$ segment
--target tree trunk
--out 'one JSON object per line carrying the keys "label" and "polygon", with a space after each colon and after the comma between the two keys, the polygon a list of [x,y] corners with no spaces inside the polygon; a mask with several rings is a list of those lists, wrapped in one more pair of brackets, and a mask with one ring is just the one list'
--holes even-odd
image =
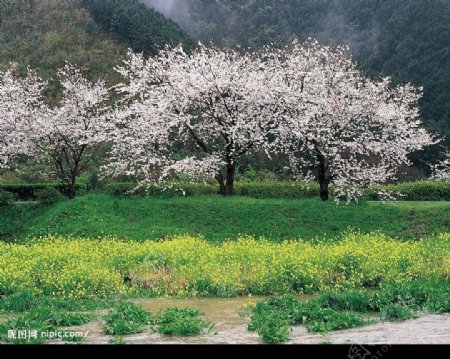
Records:
{"label": "tree trunk", "polygon": [[76,194],[76,177],[72,177],[69,181],[67,191],[67,196],[70,200],[71,199],[75,198]]}
{"label": "tree trunk", "polygon": [[329,170],[329,163],[327,159],[323,156],[322,155],[318,155],[319,167],[318,176],[320,187],[320,197],[322,201],[328,201],[330,196],[329,195],[329,186],[331,182],[331,178]]}
{"label": "tree trunk", "polygon": [[235,165],[227,165],[226,171],[226,175],[225,176],[221,173],[217,174],[216,176],[216,180],[218,181],[220,188],[219,194],[223,195],[224,196],[233,196],[234,194],[235,171]]}
{"label": "tree trunk", "polygon": [[219,172],[215,177],[219,184],[220,188],[219,193],[220,195],[224,195],[226,194],[226,190],[225,183],[223,176],[221,172]]}
{"label": "tree trunk", "polygon": [[234,191],[235,171],[235,165],[233,164],[227,166],[227,172],[226,176],[227,176],[226,184],[226,188],[225,195],[228,196],[232,196],[234,195]]}

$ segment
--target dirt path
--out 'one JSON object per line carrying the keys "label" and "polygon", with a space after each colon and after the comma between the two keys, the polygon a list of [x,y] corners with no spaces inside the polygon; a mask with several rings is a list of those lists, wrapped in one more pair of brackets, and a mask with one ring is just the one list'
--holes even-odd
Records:
{"label": "dirt path", "polygon": [[311,344],[324,342],[328,342],[334,344],[450,344],[450,314],[442,315],[426,315],[418,319],[394,322],[379,323],[360,328],[338,331],[322,336],[308,334],[305,328],[299,327],[294,328],[292,335],[293,337],[292,343],[303,344]]}

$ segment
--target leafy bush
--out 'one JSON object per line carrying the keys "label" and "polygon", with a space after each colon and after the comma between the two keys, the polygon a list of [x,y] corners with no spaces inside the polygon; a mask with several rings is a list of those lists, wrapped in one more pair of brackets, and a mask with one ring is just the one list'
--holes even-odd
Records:
{"label": "leafy bush", "polygon": [[381,317],[383,320],[390,321],[402,320],[411,319],[415,317],[413,314],[412,309],[407,306],[394,303],[392,303],[381,309]]}
{"label": "leafy bush", "polygon": [[359,290],[348,290],[343,292],[329,291],[325,291],[320,295],[319,300],[325,308],[327,307],[336,311],[348,311],[365,312],[371,310],[371,299],[370,295],[366,292]]}
{"label": "leafy bush", "polygon": [[[383,199],[380,193],[385,192],[394,194],[394,199],[402,201],[450,201],[450,182],[442,181],[421,181],[380,186],[373,186],[363,190],[363,199],[374,201],[378,201]],[[235,195],[257,198],[289,198],[293,199],[316,198],[319,196],[319,185],[314,182],[264,181],[238,181],[235,185]],[[105,186],[104,192],[111,195],[122,196],[128,195],[151,196],[188,196],[211,195],[218,194],[219,188],[215,183],[211,184],[196,183],[181,183],[178,187],[166,190],[154,185],[147,188],[140,188],[133,192],[137,185],[133,183],[129,183],[115,182]],[[334,190],[332,185],[329,193],[333,197]]]}
{"label": "leafy bush", "polygon": [[379,193],[381,191],[390,192],[394,194],[400,194],[396,196],[396,200],[411,201],[450,201],[450,181],[418,181],[416,182],[408,182],[382,186],[374,186],[365,190],[364,195],[364,199],[377,201],[382,199]]}
{"label": "leafy bush", "polygon": [[[59,327],[66,327],[82,325],[87,323],[91,320],[89,316],[81,313],[70,313],[59,311],[55,311],[54,308],[44,306],[25,313],[18,317],[13,319],[11,319],[4,323],[0,323],[0,341],[13,343],[14,344],[42,344],[46,342],[48,338],[41,336],[40,333],[49,331],[53,332]],[[8,330],[13,330],[17,331],[22,330],[36,330],[37,338],[12,338],[8,337]]]}
{"label": "leafy bush", "polygon": [[[57,183],[17,183],[15,184],[0,184],[0,191],[2,190],[10,192],[14,194],[18,200],[25,201],[37,200],[37,192],[43,190],[51,188],[58,190],[61,194],[66,195],[66,189],[64,185]],[[82,184],[76,185],[76,190],[78,194],[82,194],[86,192],[86,185]]]}
{"label": "leafy bush", "polygon": [[438,279],[428,278],[393,284],[389,284],[377,290],[352,290],[326,291],[316,298],[308,300],[302,300],[290,295],[275,296],[257,303],[249,308],[249,314],[251,321],[248,327],[249,331],[256,331],[264,342],[273,343],[284,342],[288,340],[289,326],[294,325],[306,325],[309,331],[316,332],[326,332],[362,326],[370,324],[369,315],[374,311],[379,312],[381,320],[392,321],[415,318],[414,311],[420,311],[427,309],[435,313],[450,312],[449,302],[450,288],[445,278]]}
{"label": "leafy bush", "polygon": [[308,325],[308,330],[312,332],[320,332],[324,333],[332,331],[352,328],[364,326],[368,324],[368,320],[362,319],[360,315],[354,313],[348,312],[329,311],[319,310],[322,315],[316,320],[311,321]]}
{"label": "leafy bush", "polygon": [[197,310],[189,308],[168,308],[158,319],[159,326],[156,329],[157,332],[164,335],[191,336],[200,334],[204,329],[211,328],[210,324],[204,321],[200,318],[200,314]]}
{"label": "leafy bush", "polygon": [[313,332],[327,332],[335,330],[357,327],[366,325],[368,321],[363,319],[360,315],[356,313],[337,311],[323,306],[322,300],[313,299],[308,301],[303,301],[291,295],[284,295],[279,297],[275,297],[257,303],[253,310],[254,315],[251,315],[251,322],[247,328],[251,331],[256,331],[264,342],[269,343],[280,343],[288,341],[289,337],[289,329],[291,325],[306,325],[308,329]]}
{"label": "leafy bush", "polygon": [[105,185],[103,192],[110,195],[117,196],[144,196],[167,197],[186,196],[209,195],[218,194],[219,188],[212,184],[184,184],[171,188],[166,188],[162,186],[151,185],[147,187],[141,187],[137,188],[137,184],[129,182],[116,182]]}
{"label": "leafy bush", "polygon": [[105,318],[106,324],[104,331],[105,334],[114,335],[126,335],[143,332],[142,326],[153,323],[151,315],[139,306],[133,303],[127,302],[123,303],[119,303]]}
{"label": "leafy bush", "polygon": [[60,191],[54,188],[49,187],[49,188],[42,189],[38,190],[35,192],[36,200],[44,204],[51,204],[56,203],[62,201],[64,197],[63,196]]}
{"label": "leafy bush", "polygon": [[258,318],[257,316],[252,317],[252,324],[247,328],[251,331],[256,331],[259,335],[263,342],[273,344],[283,343],[289,341],[289,336],[290,324],[289,320],[282,315],[279,311],[269,312],[268,314]]}
{"label": "leafy bush", "polygon": [[0,187],[0,207],[9,205],[13,202],[15,198],[14,194],[8,191],[2,190]]}
{"label": "leafy bush", "polygon": [[[318,196],[319,188],[317,184],[313,183],[292,182],[270,181],[262,182],[237,182],[235,186],[235,194],[239,196],[244,196],[258,198],[314,198]],[[142,196],[146,195],[155,196],[188,196],[215,195],[219,193],[219,188],[217,184],[193,183],[182,183],[176,187],[164,190],[162,186],[160,187],[152,185],[146,188],[142,187],[133,192],[137,185],[133,183],[122,183],[111,183],[105,186],[104,193],[117,196],[132,195]]]}
{"label": "leafy bush", "polygon": [[0,312],[11,312],[20,313],[24,312],[29,311],[38,307],[42,304],[40,300],[29,290],[25,290],[6,296],[0,298]]}
{"label": "leafy bush", "polygon": [[35,311],[41,308],[50,308],[56,312],[67,311],[71,312],[78,311],[91,311],[101,309],[105,309],[115,305],[115,301],[93,299],[89,300],[72,300],[56,298],[52,298],[45,296],[38,296],[34,294],[29,290],[25,290],[10,294],[0,297],[0,313],[21,313]]}

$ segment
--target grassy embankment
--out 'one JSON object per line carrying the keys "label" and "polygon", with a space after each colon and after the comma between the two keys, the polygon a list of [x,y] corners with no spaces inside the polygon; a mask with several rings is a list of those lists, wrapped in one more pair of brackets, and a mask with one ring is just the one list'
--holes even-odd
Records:
{"label": "grassy embankment", "polygon": [[99,194],[86,196],[52,205],[42,205],[24,204],[0,208],[0,239],[6,241],[53,234],[90,238],[108,235],[136,240],[157,239],[184,234],[202,236],[208,240],[220,242],[229,238],[234,239],[240,234],[258,237],[263,236],[269,240],[278,241],[288,239],[310,239],[316,237],[334,238],[350,228],[366,233],[379,231],[391,237],[406,239],[416,239],[447,231],[450,227],[450,202],[399,202],[395,203],[365,202],[357,204],[336,206],[334,202],[324,203],[314,199],[297,200],[277,199],[257,199],[240,197],[228,198],[213,196],[182,198],[166,198],[116,197]]}

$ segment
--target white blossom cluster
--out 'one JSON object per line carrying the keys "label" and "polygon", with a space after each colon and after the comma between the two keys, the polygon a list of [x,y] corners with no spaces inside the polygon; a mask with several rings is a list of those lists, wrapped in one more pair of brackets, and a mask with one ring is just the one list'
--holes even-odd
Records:
{"label": "white blossom cluster", "polygon": [[[375,80],[363,75],[352,59],[347,48],[322,46],[316,41],[310,40],[304,44],[295,41],[281,49],[270,46],[256,52],[221,49],[200,44],[192,53],[186,53],[181,46],[163,49],[158,56],[147,58],[131,51],[117,71],[123,78],[123,83],[109,90],[102,81],[94,83],[87,81],[80,70],[68,64],[58,73],[63,89],[62,100],[57,107],[46,106],[40,94],[46,84],[31,71],[25,79],[15,75],[15,68],[0,74],[0,168],[6,168],[20,155],[51,159],[60,178],[72,184],[94,155],[96,146],[103,143],[113,144],[104,173],[115,176],[131,176],[140,180],[141,185],[160,183],[186,176],[193,180],[217,179],[223,194],[231,194],[238,160],[251,151],[263,148],[267,154],[284,153],[289,157],[289,168],[300,178],[319,179],[322,199],[328,199],[328,186],[334,184],[337,200],[359,200],[362,187],[394,179],[399,167],[410,164],[408,155],[438,141],[421,127],[418,104],[422,90],[411,85],[392,86],[389,77]],[[448,179],[449,157],[435,169],[435,177]],[[116,93],[119,100],[112,106],[107,106],[110,90]]]}
{"label": "white blossom cluster", "polygon": [[433,178],[439,180],[450,181],[450,152],[447,152],[446,157],[445,159],[433,167]]}
{"label": "white blossom cluster", "polygon": [[0,160],[0,167],[6,167],[11,165],[11,160],[20,155],[31,157],[37,161],[48,160],[53,164],[58,178],[73,187],[76,179],[81,173],[89,161],[90,157],[96,155],[89,150],[97,144],[107,141],[106,125],[107,121],[105,102],[109,97],[108,90],[103,82],[91,83],[84,78],[80,70],[69,64],[59,70],[58,74],[63,90],[62,99],[57,107],[48,107],[41,96],[46,84],[30,70],[27,77],[23,78],[14,74],[15,67],[0,76]]}
{"label": "white blossom cluster", "polygon": [[[375,81],[361,74],[346,48],[340,47],[333,49],[310,39],[305,45],[295,42],[282,49],[268,47],[257,53],[245,53],[202,46],[189,55],[180,47],[164,50],[155,58],[146,59],[141,55],[130,52],[127,61],[118,70],[128,81],[119,87],[118,92],[126,96],[122,108],[118,110],[118,125],[114,131],[115,145],[113,149],[111,173],[134,175],[144,180],[159,181],[177,173],[184,173],[197,178],[204,176],[214,177],[220,181],[230,180],[237,160],[252,149],[262,147],[269,153],[283,152],[289,156],[291,169],[301,177],[319,178],[326,189],[330,183],[335,185],[337,198],[358,199],[363,186],[381,183],[394,178],[400,165],[409,165],[408,155],[437,141],[421,127],[417,103],[422,91],[409,84],[393,87],[388,77]],[[174,157],[175,152],[191,144],[195,148],[184,157]],[[154,176],[158,167],[160,176]]]}
{"label": "white blossom cluster", "polygon": [[39,112],[41,104],[41,93],[46,85],[43,81],[39,79],[33,71],[29,70],[26,77],[20,77],[16,75],[16,67],[14,64],[7,72],[0,72],[0,170],[10,168],[16,158],[22,155],[28,155],[31,150],[29,139],[28,124],[36,118],[36,113]]}
{"label": "white blossom cluster", "polygon": [[295,164],[293,169],[303,173],[310,168],[312,163],[316,176],[318,171],[325,185],[333,183],[336,189],[336,198],[359,199],[362,187],[385,182],[390,179],[394,179],[399,167],[403,165],[410,165],[409,154],[437,142],[420,124],[418,104],[422,89],[418,89],[409,84],[395,87],[391,86],[390,79],[386,78],[376,81],[362,75],[353,61],[347,48],[339,47],[332,49],[310,39],[305,45],[295,42],[283,50],[280,49],[274,62],[274,71],[280,70],[285,84],[279,87],[284,101],[283,111],[277,129],[275,149],[280,148],[292,157],[291,163]]}

